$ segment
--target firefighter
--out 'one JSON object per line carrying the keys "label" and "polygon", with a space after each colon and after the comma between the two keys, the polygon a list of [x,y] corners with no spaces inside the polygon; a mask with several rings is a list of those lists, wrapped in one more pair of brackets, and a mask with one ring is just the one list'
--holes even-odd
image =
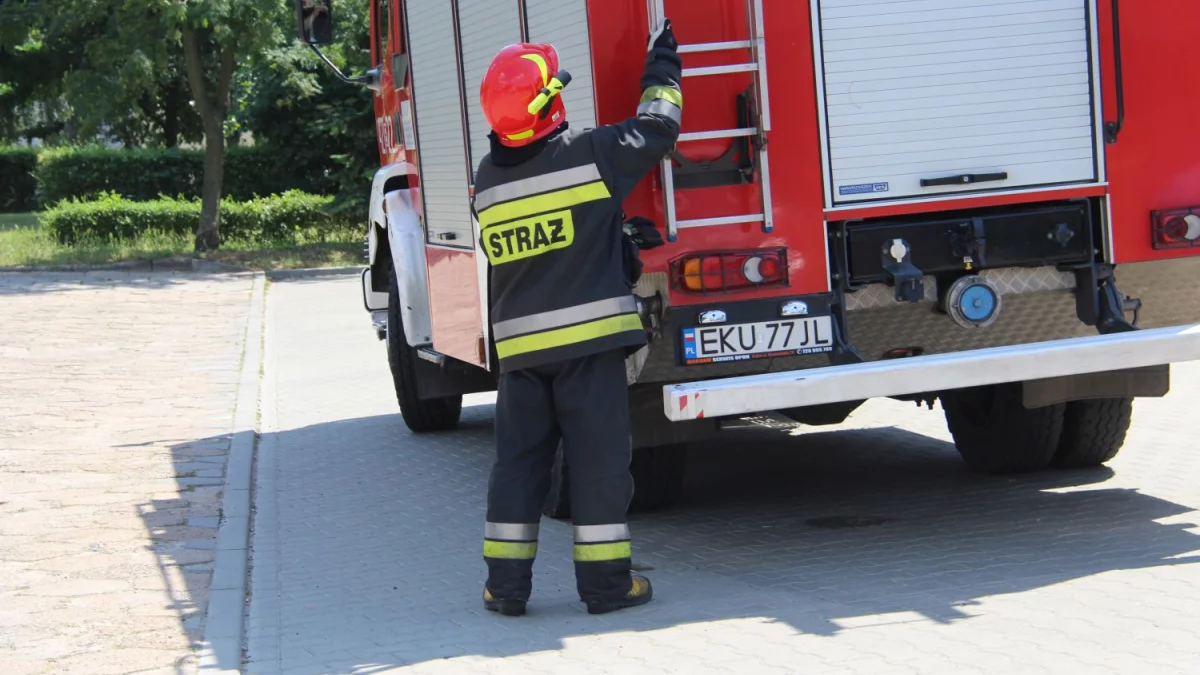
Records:
{"label": "firefighter", "polygon": [[[634,488],[629,469],[632,449],[625,358],[647,342],[631,284],[621,204],[637,183],[669,154],[678,139],[682,111],[681,62],[669,21],[663,21],[650,36],[637,115],[620,123],[588,130],[569,130],[560,91],[571,81],[550,44],[515,44],[497,54],[483,80],[480,99],[490,128],[491,153],[479,163],[473,208],[481,230],[481,244],[490,262],[490,314],[500,375],[496,413],[496,460],[490,477],[484,550],[489,575],[484,590],[485,608],[506,615],[523,615],[531,590],[541,508],[549,489],[552,465],[560,442],[569,471],[577,589],[590,614],[600,614],[648,603],[653,595],[649,579],[631,574],[631,547],[626,515]],[[642,220],[630,226],[637,242],[653,241]]]}

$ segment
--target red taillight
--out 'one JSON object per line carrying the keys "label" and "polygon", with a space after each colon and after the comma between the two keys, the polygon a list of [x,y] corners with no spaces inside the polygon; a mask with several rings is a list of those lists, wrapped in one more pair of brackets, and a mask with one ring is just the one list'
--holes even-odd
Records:
{"label": "red taillight", "polygon": [[675,287],[680,290],[704,294],[728,292],[766,286],[787,286],[786,249],[758,249],[756,250],[708,252],[690,254],[674,261],[671,265]]}
{"label": "red taillight", "polygon": [[1152,212],[1153,246],[1155,250],[1200,247],[1200,206],[1188,208]]}

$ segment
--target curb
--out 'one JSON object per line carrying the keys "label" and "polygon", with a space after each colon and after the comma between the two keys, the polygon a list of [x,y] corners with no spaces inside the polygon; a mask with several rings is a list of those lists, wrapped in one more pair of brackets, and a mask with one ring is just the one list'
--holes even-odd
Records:
{"label": "curb", "polygon": [[247,585],[253,471],[260,397],[260,374],[263,361],[265,309],[265,277],[255,272],[233,426],[233,436],[226,465],[226,477],[206,617],[204,636],[200,651],[200,670],[208,672],[240,674]]}
{"label": "curb", "polygon": [[365,266],[357,266],[353,267],[325,268],[314,268],[270,271],[266,272],[267,280],[274,281],[301,278],[307,278],[333,276],[342,276],[357,275],[361,274]]}

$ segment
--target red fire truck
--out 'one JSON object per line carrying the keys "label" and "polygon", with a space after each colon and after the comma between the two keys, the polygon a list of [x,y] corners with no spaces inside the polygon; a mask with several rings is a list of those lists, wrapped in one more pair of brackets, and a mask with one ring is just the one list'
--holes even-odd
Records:
{"label": "red fire truck", "polygon": [[[368,227],[369,265],[362,275],[365,306],[387,347],[401,412],[413,431],[448,430],[458,422],[463,394],[494,389],[486,259],[470,209],[474,169],[489,148],[478,88],[489,61],[504,45],[519,41],[552,43],[574,78],[563,96],[574,128],[617,122],[635,112],[648,27],[664,15],[672,18],[685,61],[683,133],[673,156],[628,199],[626,213],[658,222],[669,243],[644,254],[645,272],[634,290],[651,344],[627,361],[635,428],[636,507],[664,506],[677,495],[685,464],[681,445],[716,433],[722,420],[771,411],[806,424],[836,424],[870,397],[941,404],[957,446],[970,468],[990,473],[1099,465],[1115,456],[1123,443],[1134,397],[1163,396],[1169,388],[1169,363],[1200,359],[1200,74],[1194,53],[1200,5],[1196,0],[432,0],[370,0],[375,69],[355,80],[374,89],[381,168],[373,180]],[[329,0],[297,0],[304,42],[328,41]],[[548,512],[565,516],[565,466],[558,466]]]}

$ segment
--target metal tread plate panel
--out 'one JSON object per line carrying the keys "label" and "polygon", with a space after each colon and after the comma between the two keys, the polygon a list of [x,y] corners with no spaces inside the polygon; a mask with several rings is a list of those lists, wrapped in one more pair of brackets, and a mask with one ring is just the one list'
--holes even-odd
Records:
{"label": "metal tread plate panel", "polygon": [[[994,0],[964,4],[959,0],[818,0],[832,200],[836,203],[933,195],[979,189],[999,189],[1097,180],[1096,153],[1088,3],[1080,0]],[[921,186],[921,179],[1005,173],[1009,178],[967,185]]]}
{"label": "metal tread plate panel", "polygon": [[[1041,267],[1037,268],[1005,268],[981,271],[979,275],[992,281],[1003,296],[1042,291],[1059,290],[1069,290],[1075,288],[1075,279],[1072,273],[1060,271],[1053,267]],[[873,284],[846,294],[846,309],[851,312],[866,309],[895,307],[897,303],[893,289],[883,284]],[[922,302],[932,303],[937,301],[936,279],[932,276],[924,276],[924,297]]]}
{"label": "metal tread plate panel", "polygon": [[1044,291],[1005,297],[1003,308],[995,323],[985,328],[964,328],[956,324],[947,316],[937,312],[933,304],[902,305],[894,302],[892,307],[868,309],[847,313],[849,340],[868,361],[881,359],[886,352],[895,349],[920,348],[924,354],[937,354],[1093,335],[1097,333],[1095,328],[1084,325],[1077,317],[1074,294],[1066,291]]}
{"label": "metal tread plate panel", "polygon": [[457,62],[454,18],[451,4],[442,0],[407,0],[408,33],[418,138],[419,165],[426,231],[431,243],[456,246],[474,247],[467,186],[467,155],[463,134],[461,89],[457,86],[447,86],[447,69]]}
{"label": "metal tread plate panel", "polygon": [[571,84],[561,93],[571,127],[578,129],[596,127],[594,82],[592,68],[592,58],[586,0],[525,0],[528,23],[528,41],[535,43],[546,42],[554,46],[559,55],[561,68],[569,71],[573,77]]}
{"label": "metal tread plate panel", "polygon": [[[847,297],[849,340],[868,361],[879,360],[887,350],[921,346],[926,354],[940,354],[1096,335],[1096,328],[1084,325],[1077,317],[1073,290],[1075,286],[1074,276],[1051,268],[1011,269],[983,272],[1001,289],[1005,306],[995,324],[983,329],[962,329],[948,317],[935,311],[935,294],[927,293],[927,300],[916,304],[897,304],[890,289],[879,284]],[[1173,260],[1121,265],[1116,268],[1116,279],[1120,292],[1143,302],[1138,325],[1144,330],[1200,323],[1200,257]],[[684,381],[800,370],[829,365],[827,356],[820,355],[690,367],[679,366],[673,343],[665,339],[655,343],[645,355],[637,381],[642,383]],[[856,307],[849,304],[853,297],[860,298]],[[932,288],[932,279],[927,279],[927,288]]]}

